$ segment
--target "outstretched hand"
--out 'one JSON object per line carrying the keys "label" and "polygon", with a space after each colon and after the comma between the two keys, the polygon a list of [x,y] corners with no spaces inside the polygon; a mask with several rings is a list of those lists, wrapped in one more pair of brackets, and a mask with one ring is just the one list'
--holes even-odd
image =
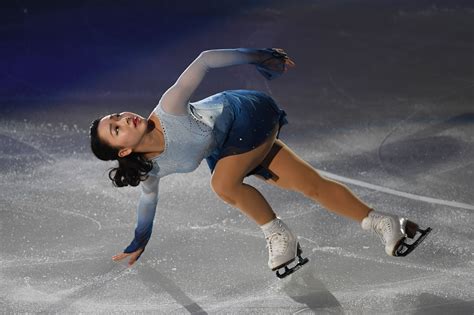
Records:
{"label": "outstretched hand", "polygon": [[275,53],[275,57],[270,57],[263,61],[260,65],[263,66],[268,69],[274,71],[278,71],[285,72],[290,68],[295,66],[295,65],[294,61],[290,58],[284,50],[280,48],[272,48],[272,49]]}
{"label": "outstretched hand", "polygon": [[256,64],[258,70],[266,79],[271,80],[276,78],[288,71],[288,69],[296,65],[295,64],[294,61],[289,58],[287,54],[283,49],[279,48],[269,48],[261,50],[265,59]]}
{"label": "outstretched hand", "polygon": [[111,258],[115,261],[119,261],[122,260],[127,257],[130,257],[128,264],[129,268],[130,267],[136,262],[138,258],[144,250],[145,249],[141,248],[134,252],[130,253],[120,253],[116,255],[115,255]]}

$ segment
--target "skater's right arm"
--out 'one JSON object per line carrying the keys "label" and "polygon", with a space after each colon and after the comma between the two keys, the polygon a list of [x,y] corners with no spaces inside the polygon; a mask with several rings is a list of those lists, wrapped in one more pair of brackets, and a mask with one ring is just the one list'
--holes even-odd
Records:
{"label": "skater's right arm", "polygon": [[131,255],[124,255],[127,254],[137,254],[132,256],[129,262],[130,267],[141,255],[151,236],[158,200],[159,182],[159,177],[149,176],[146,180],[141,182],[142,190],[137,209],[137,221],[135,231],[134,238],[127,248],[123,252],[124,254],[116,255],[114,260],[120,260]]}

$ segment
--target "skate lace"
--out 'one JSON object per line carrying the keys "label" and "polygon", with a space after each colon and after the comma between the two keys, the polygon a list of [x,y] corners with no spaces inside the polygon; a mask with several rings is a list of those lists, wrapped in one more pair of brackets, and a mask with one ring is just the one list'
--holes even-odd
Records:
{"label": "skate lace", "polygon": [[265,247],[269,248],[270,253],[273,254],[280,255],[284,253],[287,249],[288,245],[288,238],[287,236],[277,232],[270,234],[267,238],[266,236],[267,246]]}
{"label": "skate lace", "polygon": [[372,225],[372,230],[376,233],[381,240],[383,244],[387,244],[386,243],[385,235],[389,235],[392,231],[392,226],[391,222],[389,218],[378,218],[372,221],[371,227]]}

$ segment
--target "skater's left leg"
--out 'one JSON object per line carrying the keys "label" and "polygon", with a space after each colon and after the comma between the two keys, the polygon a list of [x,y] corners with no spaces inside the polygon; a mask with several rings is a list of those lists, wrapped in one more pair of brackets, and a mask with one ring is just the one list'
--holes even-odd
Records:
{"label": "skater's left leg", "polygon": [[260,226],[273,220],[276,216],[271,207],[261,193],[254,187],[242,182],[247,174],[261,163],[270,150],[276,138],[277,127],[275,127],[268,139],[263,144],[252,150],[241,154],[228,156],[218,160],[211,179],[211,186],[214,192],[225,202],[239,209],[252,219]]}
{"label": "skater's left leg", "polygon": [[[267,242],[269,253],[268,265],[273,271],[292,262],[295,258],[301,254],[298,248],[297,238],[290,230],[287,225],[277,218],[271,207],[259,191],[250,185],[243,183],[243,180],[247,174],[258,166],[268,154],[273,145],[278,130],[276,126],[268,140],[256,148],[250,151],[241,154],[229,156],[221,159],[217,162],[211,181],[211,185],[216,194],[227,203],[238,208],[257,223],[260,227],[265,236]],[[295,267],[289,271],[286,270],[284,274],[279,276],[285,276],[295,270]],[[300,258],[298,266],[304,264],[307,260]]]}
{"label": "skater's left leg", "polygon": [[[358,198],[344,185],[332,180],[325,178],[319,174],[315,168],[301,158],[294,152],[282,141],[278,139],[273,144],[280,147],[277,153],[266,167],[276,175],[275,178],[267,180],[267,182],[280,188],[299,192],[322,205],[326,208],[336,213],[360,222],[365,218],[372,209]],[[257,175],[260,179],[264,178]]]}

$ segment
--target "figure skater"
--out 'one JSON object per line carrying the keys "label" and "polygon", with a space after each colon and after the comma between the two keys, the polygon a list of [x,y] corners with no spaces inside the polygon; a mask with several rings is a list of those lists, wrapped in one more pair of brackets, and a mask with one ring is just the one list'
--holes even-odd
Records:
{"label": "figure skater", "polygon": [[[190,102],[190,98],[206,74],[211,69],[243,64],[253,64],[264,77],[270,80],[279,76],[295,65],[282,49],[258,49],[240,48],[208,50],[203,52],[187,67],[174,84],[164,93],[156,107],[148,118],[129,112],[108,115],[94,120],[90,129],[91,148],[96,157],[102,160],[117,160],[119,164],[108,173],[115,187],[142,185],[142,192],[138,203],[136,228],[134,238],[124,251],[112,257],[115,262],[129,257],[128,265],[132,266],[142,254],[151,236],[158,198],[159,178],[175,173],[184,173],[194,171],[205,158],[212,175],[210,183],[213,190],[224,202],[239,209],[260,226],[266,239],[269,255],[268,265],[280,278],[288,275],[308,260],[300,257],[301,251],[297,238],[288,227],[275,213],[261,193],[254,187],[243,182],[245,177],[253,175],[267,183],[283,189],[299,192],[333,212],[359,222],[364,230],[373,230],[380,236],[387,254],[393,256],[404,256],[413,250],[424,238],[431,229],[422,230],[415,223],[391,214],[375,211],[355,196],[346,186],[321,176],[318,171],[292,151],[279,137],[280,128],[288,122],[285,111],[280,108],[271,97],[261,92],[248,90],[233,90],[221,92],[196,102]],[[299,261],[294,267],[288,268],[298,255]],[[280,268],[285,268],[284,273],[279,273]]]}

